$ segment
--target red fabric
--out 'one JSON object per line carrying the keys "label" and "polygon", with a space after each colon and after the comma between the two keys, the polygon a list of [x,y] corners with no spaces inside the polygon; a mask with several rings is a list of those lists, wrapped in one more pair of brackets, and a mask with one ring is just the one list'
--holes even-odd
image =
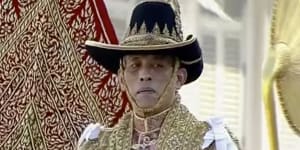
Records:
{"label": "red fabric", "polygon": [[26,1],[16,0],[0,0],[1,5],[0,10],[0,149],[74,149],[76,145],[76,141],[87,124],[98,121],[109,126],[113,126],[128,108],[128,102],[125,94],[120,91],[116,77],[92,60],[87,53],[84,47],[84,43],[87,39],[117,44],[118,41],[104,4],[103,0],[30,0]]}

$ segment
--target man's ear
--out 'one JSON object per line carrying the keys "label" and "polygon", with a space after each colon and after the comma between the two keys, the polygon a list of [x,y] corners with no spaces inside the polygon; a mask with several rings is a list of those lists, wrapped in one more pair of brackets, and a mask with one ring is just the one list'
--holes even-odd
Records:
{"label": "man's ear", "polygon": [[179,89],[180,89],[181,86],[186,82],[187,78],[187,70],[184,68],[179,68],[177,72],[177,77],[176,88]]}
{"label": "man's ear", "polygon": [[122,91],[123,91],[127,90],[125,88],[125,82],[123,74],[123,73],[119,68],[118,73],[118,77],[117,75],[118,81],[119,83]]}

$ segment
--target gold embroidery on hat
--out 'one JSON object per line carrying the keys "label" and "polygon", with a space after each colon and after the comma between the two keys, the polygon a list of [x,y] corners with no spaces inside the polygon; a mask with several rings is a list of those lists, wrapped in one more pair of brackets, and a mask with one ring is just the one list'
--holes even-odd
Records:
{"label": "gold embroidery on hat", "polygon": [[[163,44],[146,45],[136,44],[138,45],[133,44],[136,42],[130,43],[122,43],[119,45],[112,45],[89,40],[85,42],[85,45],[96,47],[100,47],[115,50],[127,51],[130,50],[142,50],[146,51],[151,50],[156,50],[169,49],[179,47],[183,47],[191,44],[195,42],[196,40],[196,38],[192,37],[187,40],[188,41],[182,42],[178,42],[171,39],[161,38],[163,37],[159,36],[158,37],[154,37],[155,41],[158,41],[155,43],[161,43]],[[144,39],[147,34],[145,35],[134,36],[134,38],[138,38],[137,43],[145,43],[145,39],[144,41],[138,40],[140,39]],[[151,34],[153,35],[151,36],[156,36],[156,35]],[[120,46],[121,44],[121,48],[120,50]],[[147,33],[150,34],[152,33]],[[130,38],[132,38],[131,36]],[[142,42],[139,42],[140,41]]]}
{"label": "gold embroidery on hat", "polygon": [[150,2],[148,1],[156,2],[160,2],[165,3],[170,5],[174,12],[175,16],[175,31],[177,32],[179,41],[182,41],[183,40],[183,36],[182,27],[181,19],[180,14],[181,16],[180,6],[178,0],[144,0],[139,3],[139,4],[145,2]]}
{"label": "gold embroidery on hat", "polygon": [[177,43],[182,41],[182,38],[176,34],[176,28],[174,27],[172,31],[169,31],[167,25],[165,24],[161,33],[161,29],[160,29],[158,24],[156,22],[155,24],[152,31],[150,32],[147,31],[147,28],[145,22],[143,22],[139,30],[137,28],[137,23],[135,23],[133,29],[132,27],[131,31],[126,33],[127,34],[125,38],[121,43],[121,45],[147,45],[145,44],[152,45],[166,44],[173,43]]}
{"label": "gold embroidery on hat", "polygon": [[164,27],[162,33],[167,35],[168,33],[169,35],[169,31],[168,28],[166,24],[164,24]]}
{"label": "gold embroidery on hat", "polygon": [[180,15],[181,14],[180,10],[180,6],[178,0],[168,0],[168,1],[174,10],[175,16],[175,20],[176,26],[175,24],[176,30],[178,35],[182,42],[183,38],[182,25]]}
{"label": "gold embroidery on hat", "polygon": [[142,25],[141,25],[139,30],[138,31],[139,34],[144,34],[148,32],[147,29],[145,22],[143,22]]}
{"label": "gold embroidery on hat", "polygon": [[196,59],[191,61],[184,61],[182,60],[180,61],[182,64],[189,65],[196,63],[202,60],[202,57],[200,57]]}
{"label": "gold embroidery on hat", "polygon": [[154,25],[153,30],[152,28],[152,33],[156,34],[157,35],[161,34],[160,33],[160,29],[158,23],[157,25],[157,21]]}
{"label": "gold embroidery on hat", "polygon": [[[144,34],[149,34],[145,22],[143,22],[139,30],[137,29],[138,25],[135,22],[134,27],[126,31],[125,34],[124,40],[119,44],[124,45],[135,45],[135,43],[138,45],[142,45],[154,43],[154,45],[173,43],[175,42],[172,41],[176,41],[175,43],[183,41],[183,36],[181,20],[180,15],[181,14],[180,10],[180,6],[178,0],[143,0],[136,5],[140,5],[142,3],[151,1],[154,2],[160,2],[165,3],[170,5],[174,12],[175,16],[175,26],[171,29],[173,30],[169,31],[167,25],[165,24],[161,31],[157,23],[155,23],[155,24],[152,31],[149,32],[153,34],[154,35],[146,35]],[[144,40],[149,40],[149,39],[153,41],[146,41]],[[167,38],[171,39],[172,40],[167,40]],[[157,39],[153,39],[151,38],[159,38]]]}
{"label": "gold embroidery on hat", "polygon": [[137,46],[154,45],[152,46],[156,45],[169,44],[174,44],[179,42],[173,40],[169,38],[166,38],[152,34],[153,33],[149,33],[147,34],[141,35],[137,35],[131,36],[125,39],[121,44],[121,45],[132,46]]}
{"label": "gold embroidery on hat", "polygon": [[138,33],[137,28],[137,23],[135,23],[133,28],[128,30],[130,30],[130,32],[128,36],[133,35]]}

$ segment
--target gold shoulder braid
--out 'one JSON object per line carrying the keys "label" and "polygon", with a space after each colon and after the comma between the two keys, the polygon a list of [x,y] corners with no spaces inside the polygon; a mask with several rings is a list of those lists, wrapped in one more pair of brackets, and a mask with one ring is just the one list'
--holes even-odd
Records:
{"label": "gold shoulder braid", "polygon": [[[177,103],[170,111],[167,116],[162,126],[161,131],[158,138],[157,145],[157,150],[172,150],[176,149],[185,150],[200,150],[203,143],[203,138],[205,134],[210,128],[207,122],[202,121],[198,121],[188,110],[184,105]],[[129,113],[125,114],[123,118],[119,123],[113,130],[112,132],[102,133],[101,137],[95,141],[91,141],[85,144],[85,149],[81,150],[130,150],[132,146],[133,120],[133,115],[130,111]]]}
{"label": "gold shoulder braid", "polygon": [[209,129],[209,125],[205,122],[199,121],[191,114],[185,106],[181,104],[177,104],[174,109],[171,110],[167,116],[166,120],[163,124],[161,132],[159,136],[158,142],[158,146],[157,144],[159,150],[171,150],[175,149],[186,150],[199,150],[201,145],[203,144],[203,138],[205,134]]}

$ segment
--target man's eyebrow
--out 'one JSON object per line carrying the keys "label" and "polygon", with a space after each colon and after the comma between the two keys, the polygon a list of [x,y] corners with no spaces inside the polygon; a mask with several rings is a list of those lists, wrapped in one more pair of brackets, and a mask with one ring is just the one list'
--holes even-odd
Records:
{"label": "man's eyebrow", "polygon": [[173,58],[172,57],[164,55],[155,55],[153,58],[156,60],[171,60],[172,62]]}
{"label": "man's eyebrow", "polygon": [[127,60],[134,61],[139,59],[141,57],[139,56],[125,56],[126,61]]}
{"label": "man's eyebrow", "polygon": [[169,56],[161,55],[154,55],[154,58],[157,59],[162,59],[171,58]]}
{"label": "man's eyebrow", "polygon": [[[152,55],[152,58],[155,60],[159,60],[172,59],[172,57],[165,55]],[[133,61],[141,59],[142,55],[131,55],[129,56],[125,56],[125,58],[126,60]]]}

